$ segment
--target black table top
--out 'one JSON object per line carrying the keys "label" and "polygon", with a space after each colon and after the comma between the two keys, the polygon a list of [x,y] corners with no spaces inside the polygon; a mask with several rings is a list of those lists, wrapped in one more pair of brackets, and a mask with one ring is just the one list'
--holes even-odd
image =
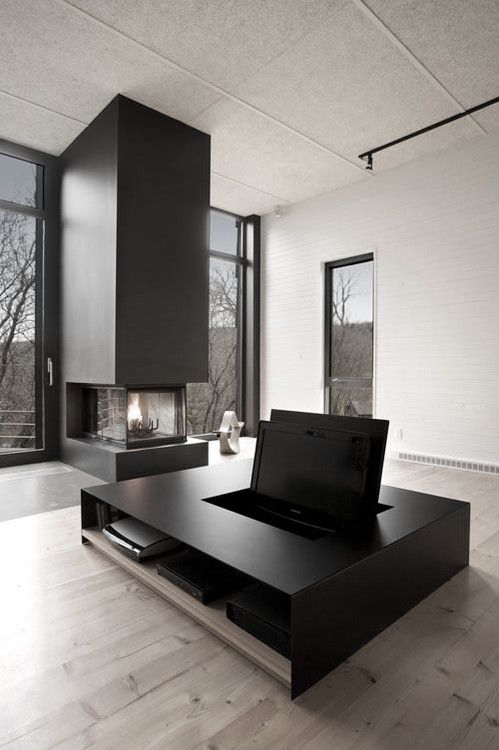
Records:
{"label": "black table top", "polygon": [[104,501],[197,549],[285,593],[293,595],[396,542],[420,528],[446,515],[462,509],[468,503],[386,486],[382,487],[379,501],[391,508],[381,512],[367,527],[341,530],[310,539],[212,504],[203,499],[247,488],[250,484],[252,463],[249,459],[92,487],[83,491],[98,499]]}

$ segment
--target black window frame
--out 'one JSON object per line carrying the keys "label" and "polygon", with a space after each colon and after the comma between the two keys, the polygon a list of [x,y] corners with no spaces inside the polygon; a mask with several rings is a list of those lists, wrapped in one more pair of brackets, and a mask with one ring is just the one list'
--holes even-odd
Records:
{"label": "black window frame", "polygon": [[[210,262],[212,258],[232,263],[239,268],[240,273],[239,280],[240,312],[237,329],[238,343],[237,376],[237,391],[236,412],[240,420],[245,422],[244,434],[248,436],[256,436],[258,429],[260,405],[260,254],[261,218],[257,215],[242,216],[216,207],[210,207],[210,213],[217,212],[234,218],[238,224],[238,244],[237,253],[224,252],[211,248],[211,237],[208,252]],[[212,433],[203,437],[212,437],[217,433]]]}
{"label": "black window frame", "polygon": [[[374,273],[374,253],[370,252],[332,261],[325,264],[325,290],[324,325],[325,335],[324,378],[324,413],[331,414],[331,386],[339,380],[333,376],[332,316],[331,314],[333,294],[333,288],[332,281],[333,275],[331,271],[338,268],[372,261]],[[372,343],[372,373],[370,378],[339,378],[346,387],[370,387],[373,394],[373,417],[374,415],[374,396],[375,362],[374,331],[375,327],[374,310],[374,274],[373,277],[373,320]]]}
{"label": "black window frame", "polygon": [[[58,380],[59,324],[59,202],[60,186],[58,161],[57,157],[4,140],[0,138],[0,153],[10,157],[33,163],[43,167],[43,186],[37,180],[37,191],[42,190],[42,199],[38,208],[0,199],[0,208],[35,217],[43,221],[43,234],[37,243],[37,253],[35,295],[35,407],[37,414],[38,437],[43,443],[43,447],[0,453],[0,468],[57,459],[59,452],[59,405]],[[48,360],[52,360],[52,384],[48,374]],[[38,232],[42,223],[37,222]]]}

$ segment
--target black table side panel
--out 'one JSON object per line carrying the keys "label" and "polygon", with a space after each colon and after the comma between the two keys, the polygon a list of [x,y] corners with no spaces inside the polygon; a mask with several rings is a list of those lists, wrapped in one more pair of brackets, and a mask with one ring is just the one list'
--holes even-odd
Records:
{"label": "black table side panel", "polygon": [[330,578],[291,598],[291,622],[292,698],[297,697],[397,619],[462,569],[469,563],[470,506],[461,502],[454,512],[439,519]]}

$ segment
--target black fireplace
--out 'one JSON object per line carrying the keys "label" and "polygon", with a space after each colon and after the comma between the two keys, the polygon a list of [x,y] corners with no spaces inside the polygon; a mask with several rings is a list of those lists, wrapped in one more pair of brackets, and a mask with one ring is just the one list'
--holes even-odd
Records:
{"label": "black fireplace", "polygon": [[115,444],[125,448],[139,448],[185,442],[187,438],[186,419],[186,390],[184,386],[127,386],[81,385],[81,436]]}
{"label": "black fireplace", "polygon": [[89,474],[111,482],[208,465],[208,442],[187,437],[186,404],[186,386],[144,386],[97,384],[66,382],[66,460]]}

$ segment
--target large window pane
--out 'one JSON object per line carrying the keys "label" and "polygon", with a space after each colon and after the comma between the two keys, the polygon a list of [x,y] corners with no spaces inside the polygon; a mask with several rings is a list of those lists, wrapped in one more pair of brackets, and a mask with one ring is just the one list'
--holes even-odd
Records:
{"label": "large window pane", "polygon": [[210,214],[210,249],[215,251],[237,255],[239,252],[239,244],[240,220],[232,215],[213,210]]}
{"label": "large window pane", "polygon": [[329,301],[326,351],[326,358],[329,363],[329,369],[327,385],[329,413],[337,415],[371,417],[373,412],[372,397],[373,355],[373,258],[362,256],[359,260],[346,263],[340,261],[331,263],[328,269],[326,297]]}
{"label": "large window pane", "polygon": [[372,377],[373,361],[373,261],[331,268],[332,277],[331,376],[348,378],[359,377]]}
{"label": "large window pane", "polygon": [[11,211],[0,210],[0,451],[35,449],[36,445],[35,414],[35,289],[37,237],[40,227],[36,218]]}
{"label": "large window pane", "polygon": [[209,383],[189,384],[187,388],[188,416],[188,433],[193,434],[202,434],[218,430],[224,410],[236,409],[238,398],[240,294],[240,264],[211,257],[210,262],[210,300],[209,323]]}
{"label": "large window pane", "polygon": [[42,192],[43,167],[24,160],[0,154],[0,199],[6,201],[17,203],[25,206],[42,208]]}

